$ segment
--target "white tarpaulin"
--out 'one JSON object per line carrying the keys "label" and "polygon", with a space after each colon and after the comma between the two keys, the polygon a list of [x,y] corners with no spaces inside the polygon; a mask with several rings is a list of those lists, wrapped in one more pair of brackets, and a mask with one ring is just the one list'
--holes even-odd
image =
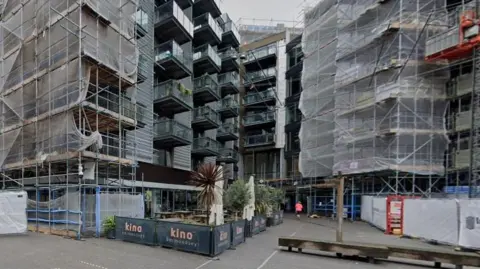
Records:
{"label": "white tarpaulin", "polygon": [[361,201],[361,220],[368,222],[368,223],[372,223],[373,213],[372,211],[373,207],[373,196],[362,196]]}
{"label": "white tarpaulin", "polygon": [[458,233],[459,229],[458,218],[458,205],[457,200],[449,199],[404,199],[403,230],[403,234],[409,236],[416,237],[428,240],[436,241],[440,243],[455,245],[458,243]]}
{"label": "white tarpaulin", "polygon": [[373,198],[372,209],[372,224],[377,227],[384,230],[386,229],[386,198],[382,197],[375,197]]}
{"label": "white tarpaulin", "polygon": [[0,234],[12,234],[27,233],[27,218],[26,214],[27,202],[27,193],[23,191],[13,192],[15,191],[8,191],[4,192],[0,192]]}
{"label": "white tarpaulin", "polygon": [[461,199],[463,200],[459,200],[460,212],[460,228],[459,239],[458,244],[463,247],[468,248],[476,249],[480,249],[480,200],[473,199],[467,200]]}

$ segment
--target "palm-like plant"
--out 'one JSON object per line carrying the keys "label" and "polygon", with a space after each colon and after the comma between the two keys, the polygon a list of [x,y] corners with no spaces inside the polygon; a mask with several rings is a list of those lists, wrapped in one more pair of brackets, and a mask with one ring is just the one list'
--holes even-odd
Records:
{"label": "palm-like plant", "polygon": [[197,171],[192,171],[191,176],[191,181],[195,186],[200,188],[201,190],[198,196],[198,201],[202,207],[206,207],[207,215],[207,225],[209,224],[210,210],[211,206],[216,202],[216,197],[217,190],[220,191],[216,186],[217,182],[224,180],[223,175],[222,167],[212,163],[203,163],[197,167]]}

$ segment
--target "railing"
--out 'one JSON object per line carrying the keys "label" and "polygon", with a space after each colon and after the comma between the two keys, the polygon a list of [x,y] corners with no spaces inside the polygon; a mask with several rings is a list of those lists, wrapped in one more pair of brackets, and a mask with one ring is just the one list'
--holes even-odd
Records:
{"label": "railing", "polygon": [[223,31],[221,27],[218,23],[218,22],[214,20],[210,13],[205,13],[195,18],[194,19],[195,30],[207,25],[212,29],[217,37],[221,40]]}
{"label": "railing", "polygon": [[274,98],[275,98],[275,88],[271,88],[271,89],[264,91],[246,95],[244,97],[244,103],[247,105],[260,102]]}
{"label": "railing", "polygon": [[257,113],[250,115],[244,117],[244,125],[251,125],[263,123],[268,122],[275,121],[275,111],[266,111],[268,112]]}
{"label": "railing", "polygon": [[121,97],[115,94],[110,92],[104,91],[103,93],[108,94],[108,97],[100,95],[95,94],[89,97],[87,97],[86,101],[96,105],[98,101],[98,106],[119,114],[127,118],[134,119],[138,119],[136,120],[140,121],[144,118],[144,111],[136,104],[132,102],[129,98],[125,97]]}
{"label": "railing", "polygon": [[139,55],[138,68],[138,75],[147,78],[149,68],[152,68],[151,64],[150,66],[149,64],[146,57],[142,54]]}
{"label": "railing", "polygon": [[190,90],[184,87],[184,85],[177,81],[173,80],[169,80],[156,85],[154,85],[153,92],[154,96],[154,100],[156,100],[170,96],[171,97],[175,97],[179,99],[189,105],[193,106],[192,94]]}
{"label": "railing", "polygon": [[[106,155],[116,157],[125,158],[127,155],[127,153],[133,153],[127,149],[129,145],[123,138],[123,142],[119,136],[112,134],[106,135],[102,133],[102,148],[98,149],[98,147],[94,145],[87,148],[87,151],[96,152]],[[88,132],[85,134],[89,135],[92,134]]]}
{"label": "railing", "polygon": [[141,30],[142,31],[145,33],[147,32],[148,28],[148,14],[144,11],[142,9],[138,9],[136,13],[134,15],[136,23]]}
{"label": "railing", "polygon": [[287,107],[286,116],[286,123],[288,124],[301,121],[302,119],[302,114],[298,107],[298,103],[293,104],[295,105],[289,106]]}
{"label": "railing", "polygon": [[269,68],[252,72],[246,73],[246,78],[247,82],[253,82],[267,78],[272,76],[276,76],[277,74],[277,69],[274,67],[270,67],[272,68]]}
{"label": "railing", "polygon": [[239,130],[238,123],[223,123],[218,129],[218,134],[238,134]]}
{"label": "railing", "polygon": [[182,9],[178,6],[174,0],[172,0],[156,8],[155,13],[155,23],[159,23],[173,15],[185,29],[189,34],[191,36],[193,36],[194,27],[192,22],[190,20],[185,14]]}
{"label": "railing", "polygon": [[240,35],[236,26],[230,18],[229,19],[224,25],[224,33],[227,33],[228,31],[232,31],[233,34],[238,41],[240,41],[241,40]]}
{"label": "railing", "polygon": [[227,109],[237,109],[239,106],[238,102],[234,99],[230,97],[229,99],[228,97],[221,100],[221,108],[222,110]]}
{"label": "railing", "polygon": [[155,48],[155,61],[157,62],[165,60],[165,59],[174,58],[184,65],[191,71],[192,63],[191,58],[187,56],[185,52],[183,50],[175,41],[171,40],[166,42],[159,45]]}
{"label": "railing", "polygon": [[159,120],[155,122],[153,127],[154,139],[159,139],[165,136],[170,136],[168,135],[179,137],[186,140],[190,142],[192,141],[193,133],[191,128],[176,121],[171,119],[165,119],[163,120]]}
{"label": "railing", "polygon": [[218,54],[222,60],[224,60],[228,58],[236,58],[236,61],[239,62],[238,56],[238,52],[233,48],[232,47],[229,47],[222,49],[218,51]]}
{"label": "railing", "polygon": [[208,89],[212,91],[218,95],[219,94],[219,90],[218,83],[214,78],[213,76],[207,74],[200,77],[194,79],[194,92],[204,91],[202,90]]}
{"label": "railing", "polygon": [[247,146],[251,146],[267,144],[275,143],[275,134],[273,133],[265,133],[267,134],[251,135],[247,135],[245,138],[245,145]]}
{"label": "railing", "polygon": [[218,84],[220,85],[224,84],[231,83],[236,86],[240,85],[239,84],[239,76],[238,72],[232,71],[234,72],[230,72],[219,74],[218,77]]}
{"label": "railing", "polygon": [[164,166],[167,166],[167,160],[165,151],[161,150],[155,150],[154,148],[153,153],[153,158],[152,160],[153,164]]}
{"label": "railing", "polygon": [[238,152],[236,150],[229,148],[221,148],[219,151],[220,158],[224,159],[227,158],[231,158],[235,160],[238,160]]}
{"label": "railing", "polygon": [[201,106],[203,107],[198,107],[194,109],[193,121],[200,121],[205,119],[210,120],[216,123],[220,122],[219,121],[219,117],[217,112],[208,106]]}
{"label": "railing", "polygon": [[209,45],[211,44],[204,44],[204,45],[197,47],[194,50],[193,59],[194,61],[200,59],[204,57],[210,57],[213,61],[218,67],[221,67],[221,60],[219,56],[215,50]]}
{"label": "railing", "polygon": [[218,146],[218,142],[215,140],[211,138],[207,137],[198,137],[200,138],[195,138],[193,141],[193,145],[192,149],[195,150],[203,150],[205,149],[210,150],[216,152],[218,152],[219,147]]}
{"label": "railing", "polygon": [[248,63],[248,62],[256,60],[272,54],[276,55],[278,51],[276,42],[271,44],[260,48],[258,48],[247,53],[245,62],[243,63]]}

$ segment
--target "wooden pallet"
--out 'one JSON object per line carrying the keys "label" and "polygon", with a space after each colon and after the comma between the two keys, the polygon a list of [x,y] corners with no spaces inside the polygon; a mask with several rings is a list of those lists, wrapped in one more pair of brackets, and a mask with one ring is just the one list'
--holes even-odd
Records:
{"label": "wooden pallet", "polygon": [[37,232],[50,235],[54,235],[66,237],[75,239],[78,238],[78,232],[74,231],[64,230],[55,229],[50,227],[44,227],[40,226],[38,227],[34,225],[28,225],[28,230],[32,232]]}

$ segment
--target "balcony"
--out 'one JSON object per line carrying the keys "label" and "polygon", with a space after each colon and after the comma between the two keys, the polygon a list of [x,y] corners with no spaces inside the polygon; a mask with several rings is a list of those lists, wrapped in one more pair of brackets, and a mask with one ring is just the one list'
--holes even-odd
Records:
{"label": "balcony", "polygon": [[164,43],[160,45],[155,48],[155,63],[161,67],[156,68],[157,72],[159,76],[168,79],[173,79],[178,80],[192,75],[192,65],[191,58],[187,56],[183,50],[175,41],[171,40]]}
{"label": "balcony", "polygon": [[224,20],[225,22],[223,26],[224,29],[222,37],[222,46],[227,46],[238,47],[240,44],[240,35],[236,26],[233,22],[228,16],[227,14],[222,14],[222,17],[225,16]]}
{"label": "balcony", "polygon": [[153,133],[154,147],[158,149],[169,149],[182,146],[190,145],[192,142],[193,133],[191,128],[176,121],[171,119],[165,119],[156,121],[153,126]]}
{"label": "balcony", "polygon": [[237,117],[239,114],[239,105],[237,101],[231,97],[227,97],[221,100],[221,106],[218,110],[219,113],[222,118],[228,118]]}
{"label": "balcony", "polygon": [[273,68],[264,69],[252,72],[250,72],[246,73],[245,80],[245,88],[250,89],[252,85],[258,90],[262,90],[262,89],[270,87],[274,87],[276,85],[277,75],[277,70],[275,67],[271,67]]}
{"label": "balcony", "polygon": [[203,131],[218,128],[219,126],[219,116],[217,112],[211,108],[207,106],[201,106],[203,107],[198,107],[194,109],[193,113],[192,128],[196,130]]}
{"label": "balcony", "polygon": [[193,94],[194,102],[197,104],[203,104],[211,102],[220,100],[220,92],[217,81],[211,76],[209,74],[193,79],[194,85],[194,89]]}
{"label": "balcony", "polygon": [[275,111],[265,111],[267,112],[256,113],[245,116],[244,115],[243,122],[244,128],[247,129],[256,128],[254,129],[263,128],[270,128],[275,126],[276,122],[276,115]]}
{"label": "balcony", "polygon": [[147,76],[149,73],[149,69],[153,69],[152,65],[148,63],[147,58],[142,54],[139,55],[138,67],[137,78],[137,82],[140,83],[144,82],[147,78]]}
{"label": "balcony", "polygon": [[194,46],[199,46],[205,44],[209,44],[213,46],[217,45],[221,42],[222,38],[222,33],[223,31],[217,21],[213,19],[210,13],[206,13],[194,18],[194,38],[193,42]]}
{"label": "balcony", "polygon": [[221,72],[238,71],[239,69],[239,64],[238,53],[234,48],[230,47],[217,51],[222,61],[221,68]]}
{"label": "balcony", "polygon": [[192,154],[193,155],[201,157],[216,156],[219,154],[219,149],[218,142],[215,140],[211,138],[207,137],[200,137],[198,138],[193,139]]}
{"label": "balcony", "polygon": [[148,14],[142,10],[140,9],[139,9],[134,16],[135,17],[136,25],[136,37],[137,39],[145,36],[147,32],[148,26]]}
{"label": "balcony", "polygon": [[220,88],[222,98],[223,97],[232,94],[238,94],[239,92],[239,76],[238,72],[229,72],[227,73],[223,73],[218,75],[218,84]]}
{"label": "balcony", "polygon": [[276,42],[272,44],[246,52],[246,58],[243,63],[246,70],[251,71],[257,71],[261,69],[261,68],[272,67],[276,66],[277,56],[278,51]]}
{"label": "balcony", "polygon": [[267,106],[270,106],[275,105],[276,99],[275,92],[276,88],[272,88],[265,91],[253,93],[248,94],[243,97],[245,106],[251,108],[260,108],[264,109],[266,105]]}
{"label": "balcony", "polygon": [[193,108],[193,101],[192,94],[191,90],[185,88],[184,85],[174,80],[170,80],[159,84],[154,85],[153,91],[154,97],[154,111],[161,116],[173,116],[171,115],[189,111]]}
{"label": "balcony", "polygon": [[236,150],[228,148],[221,148],[219,151],[219,156],[218,156],[216,161],[218,162],[229,163],[237,163],[238,161],[238,153]]}
{"label": "balcony", "polygon": [[[98,94],[94,94],[91,92],[87,92],[88,96],[83,104],[82,104],[85,110],[85,115],[88,122],[92,122],[93,125],[97,120],[96,118],[98,114],[98,121],[106,123],[99,127],[99,131],[105,131],[112,130],[120,127],[119,122],[119,118],[122,122],[121,126],[127,130],[133,130],[137,127],[144,127],[145,123],[145,107],[140,105],[140,103],[133,103],[129,98],[104,90]],[[77,120],[77,115],[74,115]]]}
{"label": "balcony", "polygon": [[179,44],[183,44],[192,40],[193,38],[193,24],[183,11],[174,0],[171,0],[166,3],[156,8],[155,13],[155,37],[161,42],[165,42],[169,40],[175,40]]}
{"label": "balcony", "polygon": [[238,122],[233,122],[235,123],[225,123],[220,126],[217,131],[217,137],[216,135],[217,140],[223,142],[237,140],[238,138],[239,129],[238,126]]}
{"label": "balcony", "polygon": [[219,7],[219,0],[194,0],[193,13],[193,17],[196,17],[207,12],[211,14],[213,18],[217,18],[221,15],[221,11]]}
{"label": "balcony", "polygon": [[216,51],[208,44],[205,44],[201,46],[194,49],[193,60],[194,74],[203,74],[207,73],[209,74],[216,73],[220,72],[221,68],[221,60]]}
{"label": "balcony", "polygon": [[246,147],[265,146],[275,144],[275,134],[273,133],[267,133],[265,134],[251,135],[247,135],[245,138],[245,142],[244,146]]}
{"label": "balcony", "polygon": [[290,132],[295,130],[299,130],[301,126],[302,117],[302,113],[301,112],[298,108],[298,103],[295,103],[288,106],[287,105],[286,112],[286,119],[285,132]]}

